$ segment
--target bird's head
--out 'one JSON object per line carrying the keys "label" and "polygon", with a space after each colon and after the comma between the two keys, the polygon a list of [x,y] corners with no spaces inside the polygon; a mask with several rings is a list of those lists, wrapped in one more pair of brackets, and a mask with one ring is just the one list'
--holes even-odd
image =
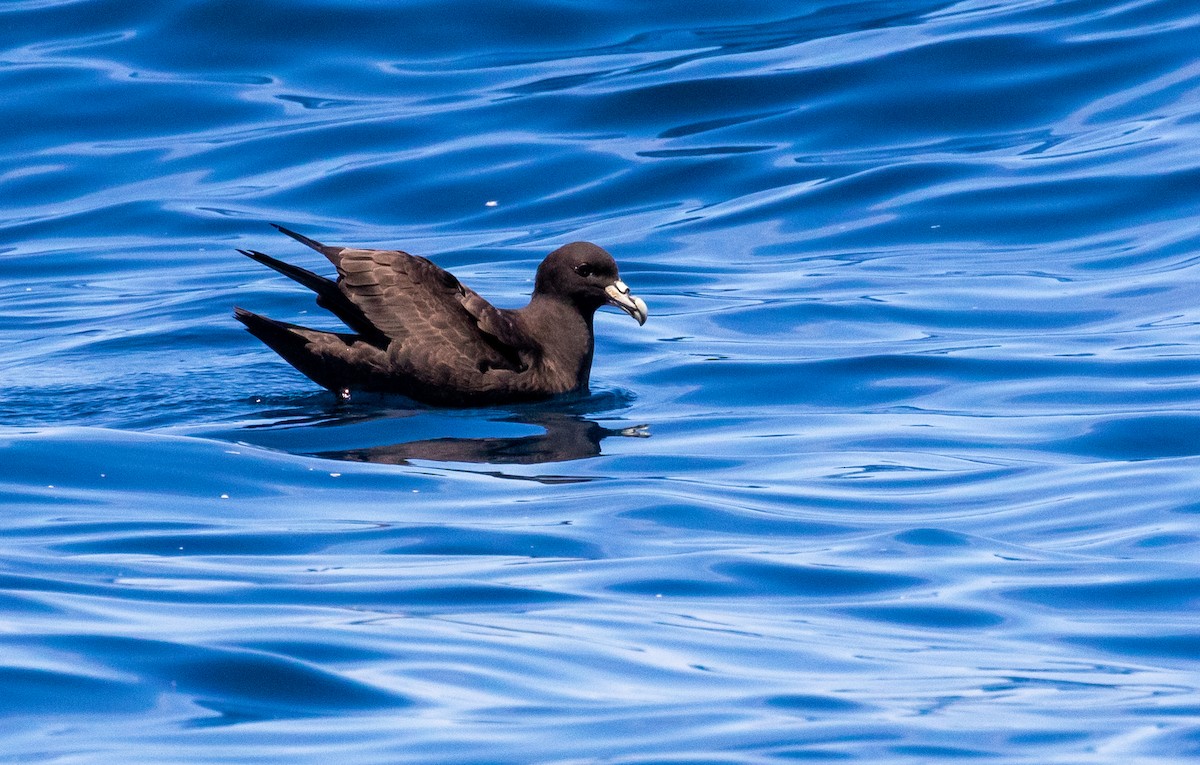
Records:
{"label": "bird's head", "polygon": [[628,286],[621,280],[616,262],[609,253],[595,244],[584,242],[575,242],[559,248],[546,257],[537,270],[534,295],[559,297],[567,300],[589,314],[604,305],[613,305],[628,314],[642,325],[647,320],[647,307],[644,301],[631,294]]}

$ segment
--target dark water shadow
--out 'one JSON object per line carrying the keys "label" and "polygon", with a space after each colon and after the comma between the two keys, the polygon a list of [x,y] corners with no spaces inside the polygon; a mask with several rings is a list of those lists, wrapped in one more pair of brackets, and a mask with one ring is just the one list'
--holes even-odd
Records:
{"label": "dark water shadow", "polygon": [[401,465],[415,459],[427,461],[506,465],[529,465],[577,460],[601,455],[601,440],[612,436],[635,437],[650,437],[646,426],[612,429],[579,415],[557,412],[541,412],[534,414],[509,416],[496,421],[537,426],[543,428],[543,433],[523,436],[443,437],[352,449],[318,452],[313,456],[348,461]]}
{"label": "dark water shadow", "polygon": [[[218,434],[223,438],[302,455],[340,461],[409,466],[413,461],[500,466],[523,466],[576,461],[602,455],[602,442],[610,437],[647,438],[650,434],[646,425],[611,427],[600,422],[631,406],[633,395],[619,389],[534,404],[500,408],[449,410],[432,408],[389,397],[367,397],[344,402],[331,398],[275,401],[270,409],[260,412],[258,421]],[[534,475],[472,470],[497,477],[553,483],[589,481],[595,477],[552,475]]]}

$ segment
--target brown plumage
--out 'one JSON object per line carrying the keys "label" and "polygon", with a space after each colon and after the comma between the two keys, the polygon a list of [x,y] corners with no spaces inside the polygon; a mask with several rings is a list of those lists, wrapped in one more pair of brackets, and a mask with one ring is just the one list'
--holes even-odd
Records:
{"label": "brown plumage", "polygon": [[338,270],[336,282],[253,250],[238,250],[314,291],[318,305],[336,315],[350,329],[349,333],[324,332],[275,320],[235,307],[235,316],[252,333],[313,381],[347,398],[355,390],[403,395],[425,403],[444,406],[472,406],[536,400],[587,389],[593,353],[593,315],[601,305],[615,305],[643,324],[646,319],[646,304],[629,293],[610,254],[593,244],[578,241],[555,250],[539,265],[530,304],[516,311],[496,308],[431,261],[399,251],[359,249],[325,245],[276,225],[280,231],[323,254]]}

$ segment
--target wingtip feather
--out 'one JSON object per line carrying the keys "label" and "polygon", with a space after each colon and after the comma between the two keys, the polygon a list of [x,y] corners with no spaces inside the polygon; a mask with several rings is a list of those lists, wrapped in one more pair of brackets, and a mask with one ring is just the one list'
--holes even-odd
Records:
{"label": "wingtip feather", "polygon": [[318,251],[323,252],[327,249],[325,245],[317,241],[289,229],[281,225],[272,222],[271,225],[280,232],[313,249]]}

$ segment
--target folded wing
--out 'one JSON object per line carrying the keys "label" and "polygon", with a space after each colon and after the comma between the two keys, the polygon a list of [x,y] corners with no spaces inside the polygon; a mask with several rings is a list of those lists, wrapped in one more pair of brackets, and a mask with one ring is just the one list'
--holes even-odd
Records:
{"label": "folded wing", "polygon": [[492,368],[519,371],[528,366],[530,355],[538,351],[507,311],[497,309],[447,271],[426,259],[400,251],[349,248],[325,245],[277,225],[278,230],[325,255],[339,272],[336,282],[254,252],[245,253],[317,292],[319,305],[329,310],[365,339],[381,348],[390,348],[402,355],[408,351],[424,357],[442,357],[446,363],[457,366],[458,357],[469,359],[482,372]]}

